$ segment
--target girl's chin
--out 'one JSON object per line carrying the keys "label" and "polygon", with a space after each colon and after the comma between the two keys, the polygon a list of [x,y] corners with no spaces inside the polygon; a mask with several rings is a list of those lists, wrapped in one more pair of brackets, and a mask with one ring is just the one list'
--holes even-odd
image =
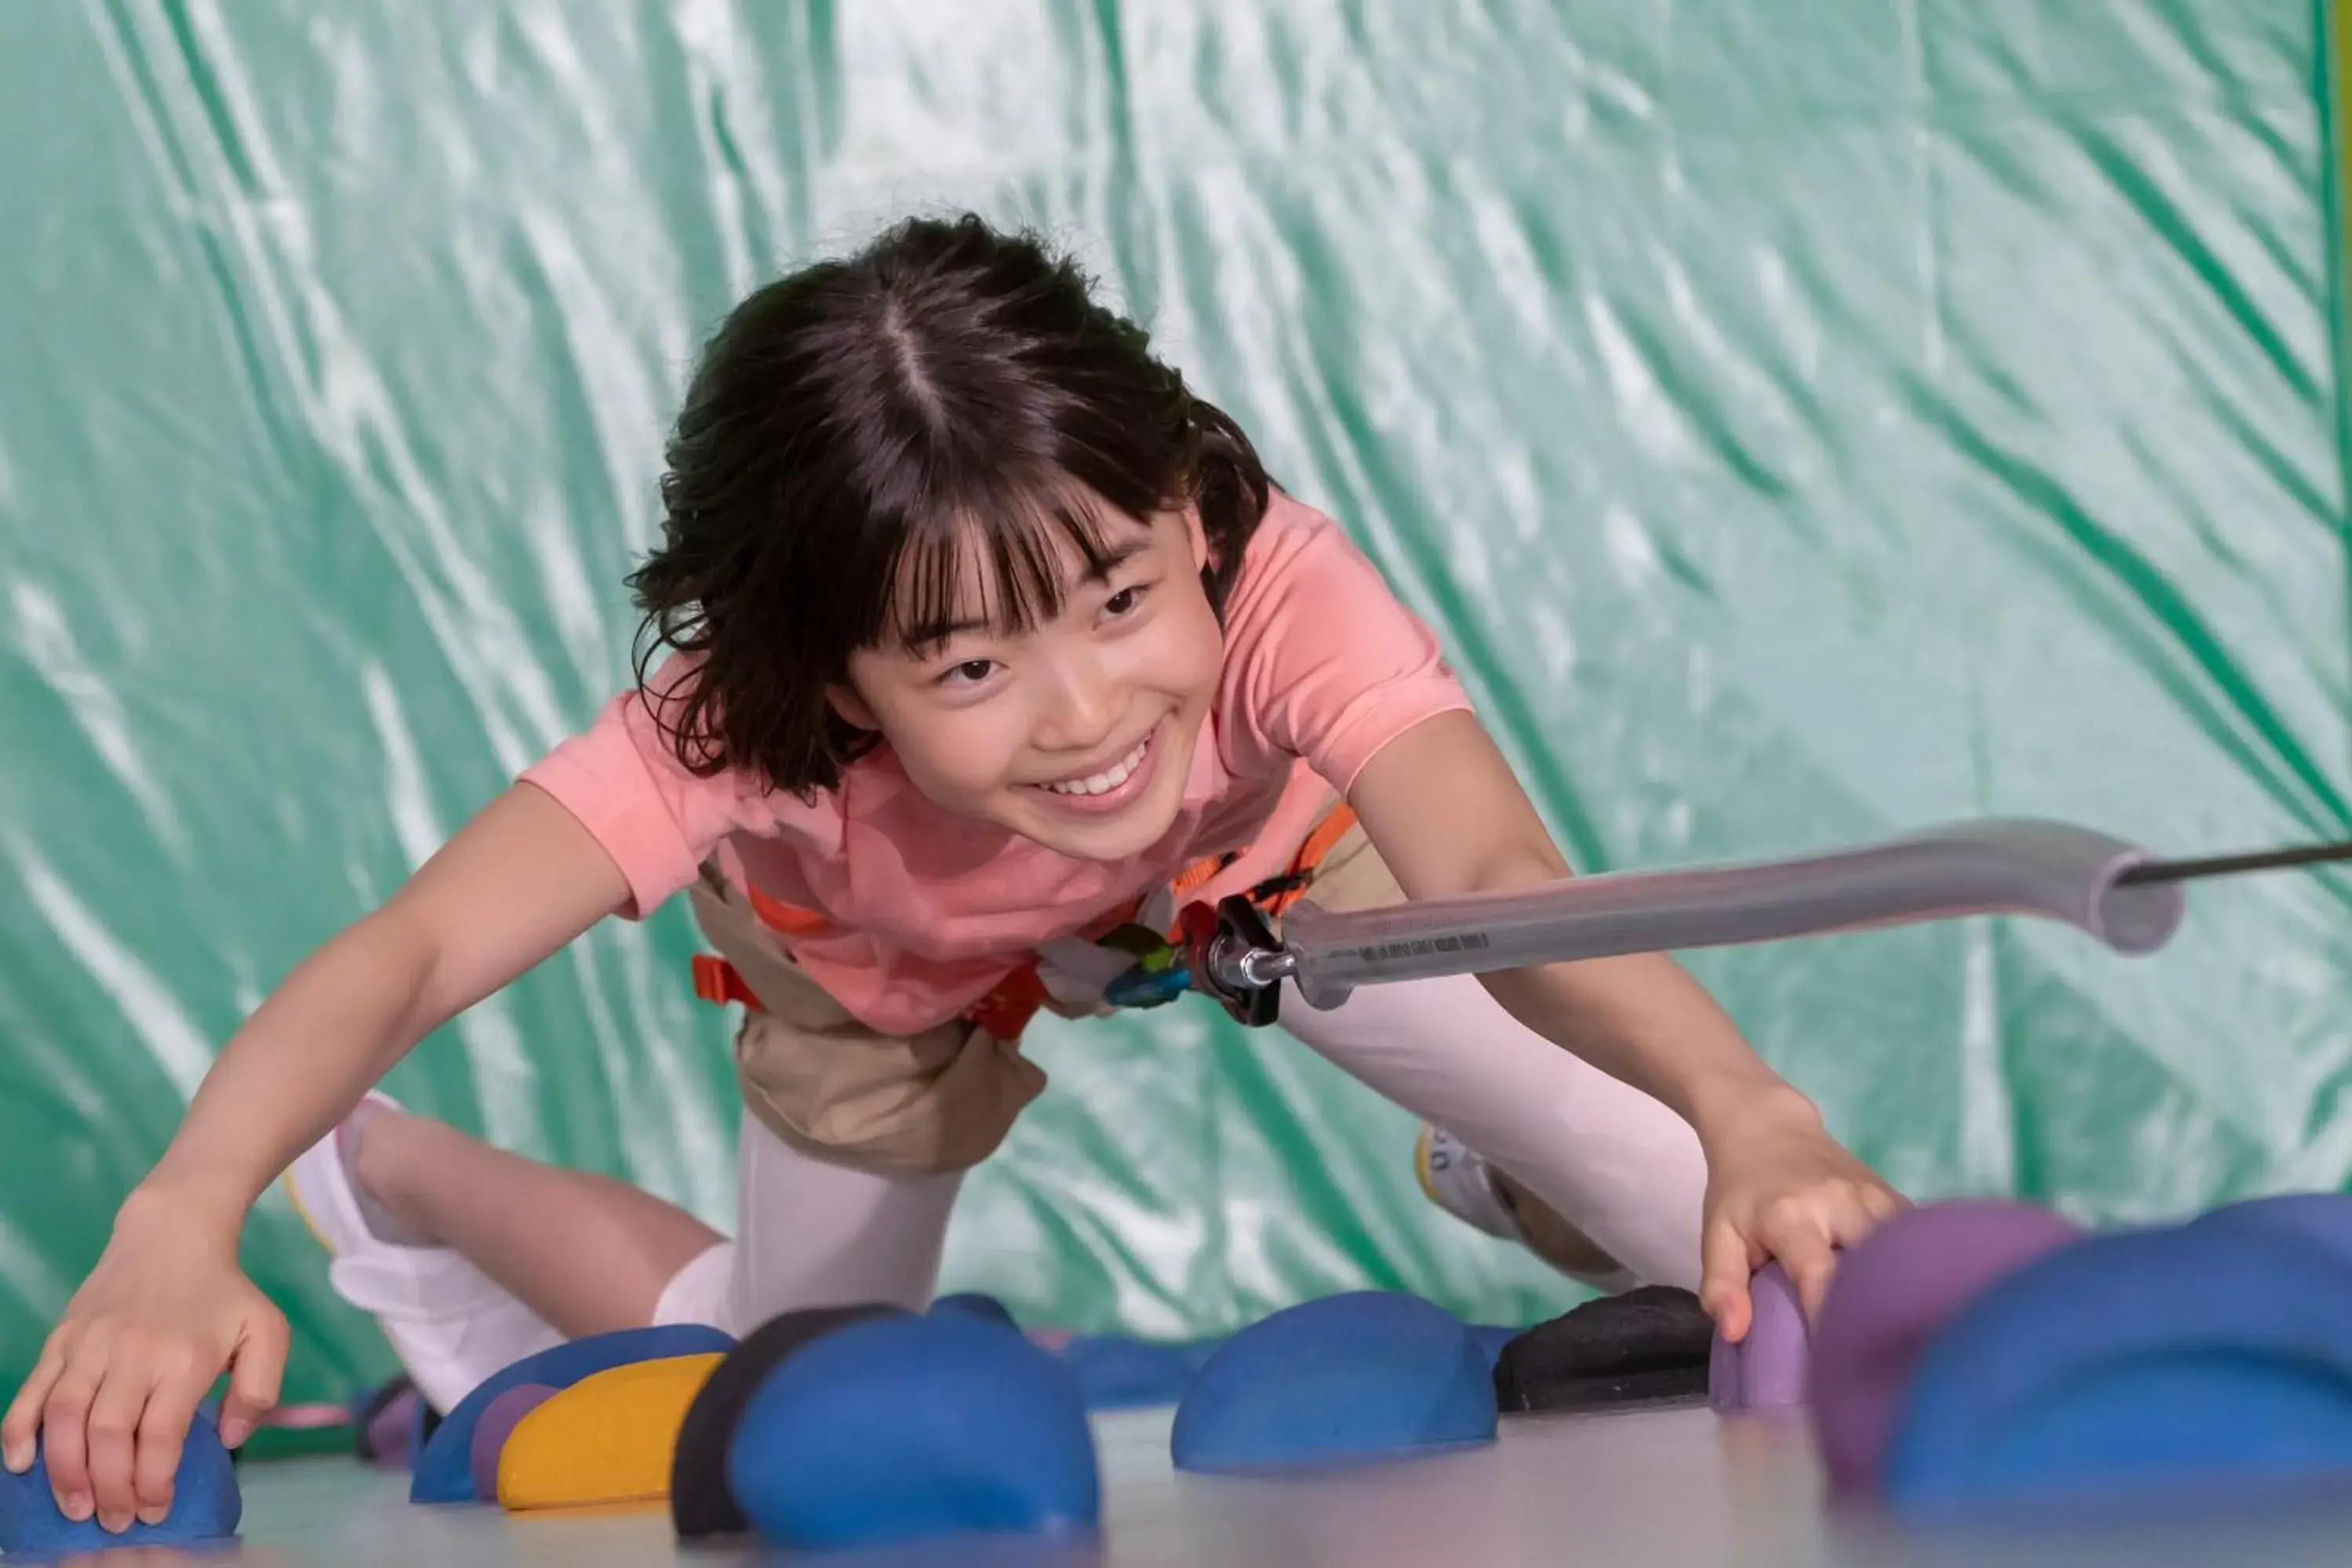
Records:
{"label": "girl's chin", "polygon": [[1172,806],[1155,810],[1140,805],[1115,815],[1075,820],[1067,816],[1024,811],[1005,825],[1023,837],[1072,858],[1109,862],[1130,858],[1142,854],[1164,838],[1178,815]]}

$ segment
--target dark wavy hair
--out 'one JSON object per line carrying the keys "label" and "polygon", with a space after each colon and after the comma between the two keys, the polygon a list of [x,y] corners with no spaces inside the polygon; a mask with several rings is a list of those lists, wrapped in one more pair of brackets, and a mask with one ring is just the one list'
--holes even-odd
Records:
{"label": "dark wavy hair", "polygon": [[[683,765],[701,776],[742,767],[800,796],[838,785],[844,768],[878,740],[842,721],[826,699],[855,651],[886,642],[919,648],[953,617],[967,551],[982,552],[992,621],[1015,633],[1059,612],[1058,535],[1099,567],[1111,511],[1139,522],[1177,504],[1196,504],[1211,550],[1202,584],[1220,613],[1269,500],[1270,479],[1243,431],[1151,353],[1145,331],[1093,300],[1087,277],[1032,234],[1006,234],[971,216],[901,222],[853,257],[818,263],[764,286],[734,309],[704,350],[666,451],[663,538],[628,579],[643,617],[635,679]],[[696,657],[693,679],[655,693],[648,671],[666,648]]]}

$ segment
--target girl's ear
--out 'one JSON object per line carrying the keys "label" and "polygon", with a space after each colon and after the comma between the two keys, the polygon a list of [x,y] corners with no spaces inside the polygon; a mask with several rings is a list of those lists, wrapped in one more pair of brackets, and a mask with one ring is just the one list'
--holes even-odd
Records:
{"label": "girl's ear", "polygon": [[872,708],[848,684],[837,684],[826,688],[827,699],[835,712],[845,722],[855,729],[877,732],[880,727]]}

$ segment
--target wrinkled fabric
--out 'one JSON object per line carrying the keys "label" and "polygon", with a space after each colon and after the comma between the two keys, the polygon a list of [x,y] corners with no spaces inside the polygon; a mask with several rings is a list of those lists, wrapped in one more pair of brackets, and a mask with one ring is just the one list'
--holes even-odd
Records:
{"label": "wrinkled fabric", "polygon": [[[630,668],[625,572],[655,534],[663,435],[697,345],[744,289],[904,213],[963,204],[1063,236],[1307,502],[1336,515],[1433,626],[1576,863],[1595,869],[1801,852],[1981,814],[2057,816],[2182,854],[2347,829],[2347,609],[2333,135],[2318,8],[2219,0],[1696,5],[1654,0],[1063,3],[827,4],[37,0],[0,5],[0,1370],[13,1385],[224,1037],[304,952],[375,903],[512,773],[592,716]],[[1912,1193],[2011,1189],[2100,1218],[2168,1213],[2257,1188],[2342,1185],[2348,1171],[2346,879],[2325,872],[2203,887],[2170,948],[2127,962],[2068,931],[1981,921],[1696,955],[1692,965],[1862,1153]],[[1417,1290],[1486,1321],[1536,1321],[1578,1298],[1528,1258],[1438,1214],[1414,1190],[1411,1123],[1279,1034],[1244,1035],[1192,1003],[1112,1026],[1041,1024],[1031,1045],[1055,1084],[967,1187],[947,1278],[1070,1327],[1203,1338],[1291,1300],[1368,1284]],[[691,922],[677,900],[642,929],[603,929],[431,1039],[391,1080],[403,1100],[529,1152],[623,1173],[726,1224],[735,1120],[726,1016],[690,996]],[[389,1365],[378,1335],[327,1291],[325,1259],[275,1194],[251,1226],[245,1258],[294,1320],[293,1397],[332,1394]]]}

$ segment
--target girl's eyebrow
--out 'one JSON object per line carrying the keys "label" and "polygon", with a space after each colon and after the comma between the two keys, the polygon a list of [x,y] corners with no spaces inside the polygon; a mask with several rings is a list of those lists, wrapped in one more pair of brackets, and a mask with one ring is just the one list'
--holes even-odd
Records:
{"label": "girl's eyebrow", "polygon": [[1078,579],[1079,583],[1105,584],[1112,574],[1120,566],[1149,550],[1151,542],[1150,539],[1130,538],[1099,552]]}
{"label": "girl's eyebrow", "polygon": [[[922,654],[937,652],[957,635],[989,632],[995,627],[984,617],[940,617],[910,626],[901,635],[901,643],[908,651]],[[1096,552],[1087,567],[1065,591],[1085,584],[1104,584],[1119,567],[1148,551],[1152,544],[1149,538],[1129,538]]]}
{"label": "girl's eyebrow", "polygon": [[982,618],[935,619],[908,628],[900,640],[908,651],[920,654],[938,651],[953,637],[969,633],[992,630],[992,623]]}

